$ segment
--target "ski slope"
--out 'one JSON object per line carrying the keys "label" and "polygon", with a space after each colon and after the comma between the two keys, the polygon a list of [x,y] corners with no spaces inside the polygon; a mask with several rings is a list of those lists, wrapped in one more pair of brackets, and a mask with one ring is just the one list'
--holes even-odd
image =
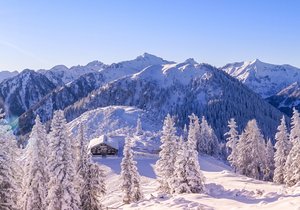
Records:
{"label": "ski slope", "polygon": [[137,157],[136,158],[140,175],[141,173],[142,188],[144,195],[144,199],[138,203],[126,205],[122,205],[122,192],[120,188],[121,181],[120,178],[120,166],[121,158],[95,158],[95,161],[99,162],[105,170],[106,174],[107,193],[103,200],[103,204],[110,209],[127,209],[154,210],[175,209],[198,210],[203,209],[207,210],[214,209],[219,210],[254,209],[265,210],[263,209],[282,210],[300,210],[300,186],[291,188],[286,188],[285,186],[272,183],[255,180],[244,176],[238,175],[230,171],[230,167],[211,157],[200,157],[200,165],[206,179],[206,194],[190,194],[168,195],[160,195],[156,190],[158,186],[153,168],[157,159],[155,156]]}

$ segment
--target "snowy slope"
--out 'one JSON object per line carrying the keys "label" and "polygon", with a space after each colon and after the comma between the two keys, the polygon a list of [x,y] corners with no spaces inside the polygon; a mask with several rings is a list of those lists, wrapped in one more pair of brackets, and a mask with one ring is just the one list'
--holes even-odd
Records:
{"label": "snowy slope", "polygon": [[292,116],[292,108],[295,107],[299,110],[300,108],[300,87],[299,82],[295,82],[283,89],[275,95],[272,96],[266,99],[266,100],[274,106],[277,107],[283,112],[289,115],[290,116]]}
{"label": "snowy slope", "polygon": [[69,126],[73,134],[76,135],[79,125],[81,124],[85,125],[87,129],[86,134],[87,139],[90,140],[98,137],[102,135],[112,136],[113,137],[118,136],[117,140],[123,142],[118,142],[119,145],[124,145],[124,138],[130,134],[134,135],[136,131],[136,124],[139,117],[142,123],[143,135],[135,137],[136,141],[135,147],[140,151],[144,151],[153,152],[158,150],[160,144],[158,136],[159,136],[159,131],[162,125],[162,122],[153,119],[143,110],[134,107],[124,106],[109,106],[107,107],[100,108],[86,112],[79,117],[72,121],[68,123]]}
{"label": "snowy slope", "polygon": [[0,82],[4,81],[4,80],[15,76],[20,72],[15,71],[0,71]]}
{"label": "snowy slope", "polygon": [[147,67],[153,65],[160,65],[174,63],[174,62],[167,61],[161,58],[154,55],[147,53],[143,53],[145,54],[141,55],[134,59],[129,61],[125,61],[117,63],[114,63],[110,65],[106,68],[99,72],[102,73],[105,77],[107,82],[113,81],[113,80],[121,78],[125,76],[131,75],[138,72]]}
{"label": "snowy slope", "polygon": [[[43,73],[55,84],[62,85],[60,88],[56,89],[44,97],[27,112],[20,116],[19,121],[20,128],[18,134],[22,135],[27,133],[31,130],[36,114],[40,115],[43,122],[45,122],[51,119],[54,111],[60,109],[62,110],[85,97],[94,90],[112,81],[138,72],[151,65],[168,64],[172,63],[156,56],[146,53],[130,61],[125,61],[108,65],[104,65],[101,63],[96,61],[92,62],[85,66],[81,67],[82,66],[73,67],[69,69],[63,66],[59,66]],[[64,83],[70,80],[74,80],[65,85]],[[68,74],[69,72],[71,76],[67,78]]]}
{"label": "snowy slope", "polygon": [[0,84],[0,107],[4,109],[7,115],[7,117],[12,118],[19,116],[30,108],[39,101],[46,95],[50,92],[55,89],[56,86],[43,75],[31,70],[25,70],[13,77],[5,80]]}
{"label": "snowy slope", "polygon": [[141,201],[137,203],[126,205],[122,205],[122,193],[120,189],[120,165],[121,159],[117,158],[111,159],[107,158],[103,159],[95,157],[95,161],[99,162],[105,170],[107,175],[107,195],[103,198],[103,202],[106,207],[120,209],[140,209],[147,210],[180,209],[197,210],[202,209],[213,210],[222,210],[226,209],[231,210],[240,209],[265,210],[280,210],[284,209],[289,210],[300,210],[300,187],[288,188],[268,182],[259,181],[243,176],[232,173],[229,167],[211,157],[200,157],[200,165],[206,179],[206,194],[190,194],[166,195],[163,199],[158,195],[157,190],[158,185],[153,167],[157,159],[150,157],[149,158],[141,157],[136,158],[139,172],[142,176],[142,188],[145,198]]}
{"label": "snowy slope", "polygon": [[86,111],[92,110],[98,108],[112,105],[135,106],[146,111],[161,121],[169,113],[176,115],[180,126],[188,122],[188,114],[195,113],[200,116],[204,114],[217,133],[218,137],[223,138],[224,133],[227,128],[227,121],[232,117],[236,118],[242,129],[248,120],[255,118],[257,119],[265,135],[269,136],[273,136],[277,126],[281,113],[263,100],[243,85],[222,71],[206,64],[197,64],[192,60],[188,60],[182,63],[156,65],[152,65],[147,67],[135,74],[120,78],[102,86],[91,93],[86,97],[70,106],[65,109],[66,116],[68,120],[72,120],[79,116]]}
{"label": "snowy slope", "polygon": [[221,69],[239,80],[246,85],[252,90],[260,95],[264,98],[270,97],[270,96],[274,95],[291,84],[295,82],[300,82],[300,69],[289,65],[277,65],[265,63],[257,59],[250,62],[241,62],[228,64]]}
{"label": "snowy slope", "polygon": [[84,66],[79,65],[68,68],[63,65],[59,65],[54,67],[49,70],[40,70],[38,71],[46,76],[52,82],[57,85],[61,85],[66,84],[73,81],[77,79],[81,76],[89,73],[93,73],[98,72],[105,76],[105,80],[108,82],[122,77],[136,73],[144,68],[148,66],[153,65],[172,63],[154,55],[147,53],[145,53],[132,60],[115,63],[108,65],[106,65],[99,61],[95,61],[91,62]]}
{"label": "snowy slope", "polygon": [[99,61],[93,61],[84,66],[79,65],[68,68],[66,66],[62,65],[58,65],[54,67],[49,70],[39,70],[38,72],[43,74],[52,82],[56,85],[61,85],[66,84],[73,81],[77,79],[81,76],[85,74],[99,71],[105,68],[108,65],[106,65]]}

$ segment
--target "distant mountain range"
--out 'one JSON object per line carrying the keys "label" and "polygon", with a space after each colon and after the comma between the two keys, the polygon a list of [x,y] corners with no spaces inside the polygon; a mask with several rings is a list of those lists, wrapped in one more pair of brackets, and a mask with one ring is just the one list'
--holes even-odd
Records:
{"label": "distant mountain range", "polygon": [[265,63],[257,59],[251,62],[241,62],[228,64],[221,68],[220,68],[231,76],[236,78],[252,90],[260,95],[270,103],[274,106],[290,116],[292,112],[292,107],[300,108],[299,103],[300,89],[299,91],[300,73],[300,69],[289,65],[277,65]]}
{"label": "distant mountain range", "polygon": [[84,66],[77,66],[69,68],[61,65],[56,66],[49,70],[25,70],[17,74],[13,72],[10,76],[5,77],[0,84],[0,108],[4,109],[8,119],[14,124],[16,133],[21,136],[26,136],[31,129],[36,115],[40,115],[44,122],[51,120],[54,111],[60,109],[64,110],[68,121],[75,121],[83,114],[99,108],[119,106],[136,107],[146,113],[149,119],[156,119],[158,124],[161,124],[163,118],[167,113],[176,114],[178,125],[182,127],[188,120],[187,116],[193,112],[199,115],[205,115],[216,131],[221,140],[229,119],[235,116],[241,130],[249,119],[256,118],[266,136],[273,137],[277,125],[282,114],[279,110],[289,114],[292,106],[298,106],[299,94],[300,69],[287,65],[277,65],[267,64],[257,60],[250,62],[231,63],[219,69],[207,64],[198,64],[194,59],[188,59],[181,63],[166,60],[150,54],[146,53],[134,59],[108,65],[98,61],[94,61]]}

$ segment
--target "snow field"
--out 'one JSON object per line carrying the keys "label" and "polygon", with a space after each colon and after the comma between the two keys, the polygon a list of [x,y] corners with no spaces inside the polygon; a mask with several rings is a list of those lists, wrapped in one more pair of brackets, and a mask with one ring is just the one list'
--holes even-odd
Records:
{"label": "snow field", "polygon": [[122,192],[120,188],[121,181],[120,178],[120,168],[121,158],[103,158],[97,157],[93,159],[102,165],[106,173],[107,193],[103,199],[103,204],[110,209],[138,209],[142,210],[147,209],[151,210],[175,209],[196,210],[209,209],[224,210],[249,209],[300,210],[300,186],[296,186],[291,188],[287,188],[283,185],[278,185],[273,183],[256,180],[240,175],[233,173],[229,167],[220,161],[208,156],[201,156],[199,160],[202,171],[206,179],[205,184],[206,190],[206,194],[189,194],[167,195],[160,195],[157,191],[158,184],[153,167],[158,158],[152,157],[139,157],[135,158],[139,172],[141,176],[142,188],[145,198],[140,202],[127,205],[123,205],[122,200]]}

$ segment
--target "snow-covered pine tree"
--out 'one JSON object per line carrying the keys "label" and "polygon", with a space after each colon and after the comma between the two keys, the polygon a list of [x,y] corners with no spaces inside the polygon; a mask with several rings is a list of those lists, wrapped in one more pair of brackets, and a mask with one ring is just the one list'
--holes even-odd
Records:
{"label": "snow-covered pine tree", "polygon": [[76,137],[76,141],[72,144],[74,148],[75,152],[76,164],[76,180],[77,178],[76,185],[76,189],[78,192],[80,194],[83,187],[84,183],[83,177],[86,170],[86,167],[89,161],[87,150],[86,146],[87,146],[86,138],[84,130],[84,125],[81,123],[78,128],[77,136]]}
{"label": "snow-covered pine tree", "polygon": [[197,151],[201,154],[207,154],[208,148],[208,141],[209,135],[207,131],[208,131],[208,126],[207,122],[203,116],[201,124],[200,126],[199,118],[194,114],[193,114],[189,116],[190,120],[189,129],[188,135],[190,135],[190,126],[193,125],[194,134],[196,137],[196,145]]}
{"label": "snow-covered pine tree", "polygon": [[86,139],[84,129],[84,125],[80,124],[78,133],[77,138],[77,156],[78,154],[77,171],[78,188],[81,204],[80,210],[99,210],[103,208],[102,204],[100,199],[106,192],[104,180],[104,173],[98,164],[92,162],[91,158],[91,154],[89,151]]}
{"label": "snow-covered pine tree", "polygon": [[258,127],[255,119],[249,121],[244,131],[241,135],[239,141],[237,145],[238,158],[237,159],[237,166],[236,164],[237,169],[240,173],[249,177],[257,179],[263,179],[263,173],[265,169],[266,163],[266,156],[265,141]]}
{"label": "snow-covered pine tree", "polygon": [[285,182],[288,186],[292,186],[300,182],[300,120],[299,113],[295,108],[293,110],[293,114],[291,124],[290,140],[292,143],[292,148],[289,153],[285,166],[285,168],[284,173],[285,171],[284,178]]}
{"label": "snow-covered pine tree", "polygon": [[208,123],[204,116],[203,116],[201,121],[200,128],[200,134],[198,142],[198,151],[201,153],[206,154],[217,157],[219,154],[219,145],[217,137],[214,132],[214,131],[210,125]]}
{"label": "snow-covered pine tree", "polygon": [[[11,127],[5,118],[5,113],[2,113],[2,109],[0,109],[0,139],[1,143],[0,148],[0,169],[2,165],[2,169],[0,170],[0,201],[0,208],[1,204],[7,207],[5,200],[9,197],[10,199],[11,205],[8,205],[10,209],[17,209],[21,208],[21,193],[22,185],[23,169],[20,162],[23,154],[17,144],[17,141]],[[1,170],[5,172],[5,173],[1,173]],[[10,179],[10,184],[7,183]],[[6,179],[7,176],[9,179]],[[6,197],[7,195],[8,192],[8,197]],[[3,181],[1,184],[1,180]]]}
{"label": "snow-covered pine tree", "polygon": [[188,125],[184,124],[183,135],[183,140],[186,141],[188,137],[188,131],[187,126]]}
{"label": "snow-covered pine tree", "polygon": [[267,142],[266,147],[266,164],[264,176],[264,180],[269,181],[273,181],[274,171],[275,166],[274,165],[274,149],[273,145],[271,141],[271,139],[270,138]]}
{"label": "snow-covered pine tree", "polygon": [[47,137],[46,131],[44,126],[41,122],[38,115],[35,120],[35,124],[30,135],[29,142],[26,149],[25,158],[25,163],[23,185],[23,200],[22,198],[23,205],[22,209],[27,210],[38,210],[46,208],[46,203],[47,187],[48,175],[46,170],[47,158],[47,151],[45,146],[46,144]]}
{"label": "snow-covered pine tree", "polygon": [[218,139],[212,127],[210,125],[209,128],[209,134],[210,136],[208,144],[208,155],[215,156],[213,157],[218,157],[220,153],[220,147]]}
{"label": "snow-covered pine tree", "polygon": [[293,110],[293,114],[291,118],[291,126],[290,137],[290,141],[292,144],[300,139],[300,118],[298,110],[294,107]]}
{"label": "snow-covered pine tree", "polygon": [[137,170],[136,163],[133,159],[132,143],[132,139],[130,137],[126,137],[125,142],[123,153],[123,158],[121,164],[121,169],[122,189],[124,194],[123,198],[123,202],[127,204],[138,201],[138,200],[142,199],[143,196],[140,187],[140,176]]}
{"label": "snow-covered pine tree", "polygon": [[183,140],[183,136],[181,136],[178,143],[178,147],[176,159],[174,166],[174,173],[172,177],[170,177],[169,182],[170,188],[171,188],[170,192],[173,193],[190,193],[191,191],[190,186],[188,186],[187,175],[186,171],[187,172],[186,168],[188,167],[188,151],[187,144],[188,143]]}
{"label": "snow-covered pine tree", "polygon": [[168,180],[174,173],[174,166],[176,158],[176,150],[178,137],[176,135],[176,130],[175,126],[174,119],[168,114],[165,119],[164,122],[161,139],[161,143],[159,155],[159,159],[156,163],[155,168],[159,183],[160,183],[159,190],[162,192],[169,193],[170,191],[170,187],[168,181]]}
{"label": "snow-covered pine tree", "polygon": [[99,210],[103,209],[103,207],[101,203],[101,199],[103,195],[104,195],[106,191],[104,181],[104,175],[103,171],[100,167],[98,163],[88,162],[87,164],[85,177],[84,178],[84,185],[81,191],[80,197],[81,201],[81,210]]}
{"label": "snow-covered pine tree", "polygon": [[197,149],[197,136],[196,136],[198,131],[197,124],[198,124],[197,119],[198,119],[195,115],[191,115],[193,116],[190,116],[190,121],[188,134],[187,149],[188,163],[186,171],[187,175],[187,183],[190,188],[191,193],[199,193],[204,192],[204,183],[205,179],[200,169],[199,159]]}
{"label": "snow-covered pine tree", "polygon": [[143,194],[141,190],[140,178],[140,174],[138,172],[137,165],[136,167],[136,163],[137,162],[133,161],[134,164],[132,166],[132,175],[133,173],[132,177],[133,181],[132,201],[136,202],[142,199],[143,198]]}
{"label": "snow-covered pine tree", "polygon": [[227,139],[226,145],[227,151],[227,155],[228,155],[227,159],[232,167],[236,170],[236,163],[238,154],[236,149],[239,136],[238,135],[237,126],[234,118],[231,118],[228,122],[229,131],[223,135],[227,136],[226,141]]}
{"label": "snow-covered pine tree", "polygon": [[275,142],[275,147],[276,151],[274,155],[275,166],[273,182],[280,184],[283,184],[284,182],[285,166],[288,155],[291,149],[291,143],[289,140],[289,136],[286,125],[285,117],[283,116],[281,120],[281,124],[278,126],[276,135],[275,136],[276,144]]}
{"label": "snow-covered pine tree", "polygon": [[136,133],[137,136],[142,135],[143,135],[142,125],[140,117],[140,115],[137,120]]}
{"label": "snow-covered pine tree", "polygon": [[285,174],[284,178],[285,182],[288,186],[292,186],[298,184],[300,181],[300,141],[298,140],[299,141],[294,141],[293,146],[287,158],[285,169]]}
{"label": "snow-covered pine tree", "polygon": [[5,119],[3,114],[1,114],[0,119],[0,210],[15,210],[20,209],[20,203],[17,201],[21,200],[21,194],[20,190],[22,185],[21,184],[22,171],[20,167],[19,158],[21,154],[17,145],[17,142],[12,132],[11,127],[7,123]]}
{"label": "snow-covered pine tree", "polygon": [[77,191],[76,190],[76,159],[74,156],[75,150],[74,152],[73,147],[70,140],[70,134],[66,124],[66,122],[63,111],[60,110],[55,112],[52,121],[51,126],[51,130],[49,140],[49,149],[51,153],[48,162],[47,166],[50,178],[48,186],[48,194],[46,200],[47,205],[46,210],[60,209],[61,210],[80,210],[80,199]]}

